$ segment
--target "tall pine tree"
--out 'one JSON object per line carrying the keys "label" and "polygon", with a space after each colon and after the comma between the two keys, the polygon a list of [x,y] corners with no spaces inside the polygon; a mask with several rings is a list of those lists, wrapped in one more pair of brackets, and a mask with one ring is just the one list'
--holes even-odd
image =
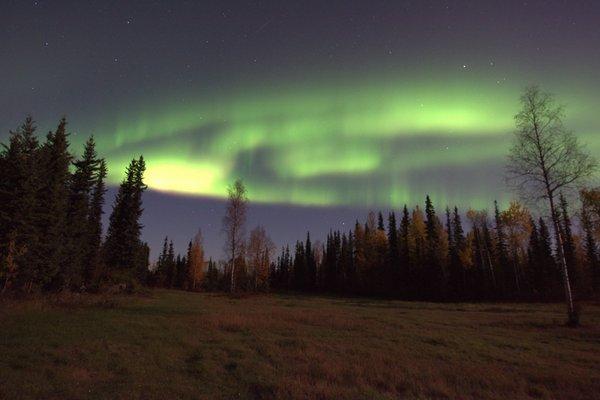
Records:
{"label": "tall pine tree", "polygon": [[133,159],[127,168],[126,177],[120,185],[109,221],[109,225],[104,249],[105,255],[105,261],[110,273],[123,272],[127,278],[137,278],[143,271],[146,262],[144,256],[146,252],[143,244],[140,239],[142,226],[140,220],[143,211],[142,204],[142,195],[146,188],[143,179],[145,164],[143,157]]}

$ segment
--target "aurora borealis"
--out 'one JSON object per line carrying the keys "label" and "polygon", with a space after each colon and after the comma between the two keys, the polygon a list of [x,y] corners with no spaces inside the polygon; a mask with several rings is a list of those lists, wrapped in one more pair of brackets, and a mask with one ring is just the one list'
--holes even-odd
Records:
{"label": "aurora borealis", "polygon": [[[152,189],[188,195],[223,197],[230,182],[240,175],[245,180],[255,202],[332,206],[337,205],[394,208],[420,201],[425,193],[430,193],[440,201],[483,206],[501,195],[504,189],[495,187],[499,181],[485,182],[485,170],[490,165],[501,169],[512,127],[520,87],[466,80],[433,84],[389,79],[378,83],[351,86],[286,88],[276,93],[268,93],[257,88],[246,93],[208,100],[199,100],[175,108],[169,104],[154,106],[157,112],[145,111],[133,116],[117,117],[115,126],[101,128],[100,145],[114,165],[120,165],[109,178],[116,184],[133,150],[141,148],[148,159],[147,182]],[[570,121],[592,121],[594,116],[576,112],[586,103],[598,101],[590,93],[588,98],[573,98],[569,103]],[[454,171],[458,176],[448,178],[447,171]]]}
{"label": "aurora borealis", "polygon": [[[73,148],[79,148],[88,135],[93,134],[109,165],[109,184],[118,184],[128,160],[142,153],[147,161],[147,183],[162,203],[153,205],[174,214],[173,221],[191,220],[185,229],[188,237],[195,228],[195,218],[214,221],[213,211],[199,210],[200,217],[182,216],[169,199],[181,196],[213,210],[226,193],[225,187],[237,177],[245,179],[252,202],[279,210],[351,209],[354,217],[368,209],[393,209],[422,202],[429,193],[440,207],[451,206],[489,208],[494,198],[504,202],[513,196],[502,183],[504,159],[509,144],[520,91],[528,84],[539,84],[566,105],[566,123],[595,154],[600,150],[600,81],[600,31],[597,27],[600,6],[593,2],[536,1],[424,1],[337,1],[294,4],[283,2],[196,2],[176,1],[93,3],[69,1],[9,1],[3,10],[0,67],[4,81],[0,112],[0,141],[31,112],[43,131],[51,128],[64,113],[68,117]],[[153,229],[157,224],[147,215],[146,225]],[[326,227],[302,225],[317,231]]]}

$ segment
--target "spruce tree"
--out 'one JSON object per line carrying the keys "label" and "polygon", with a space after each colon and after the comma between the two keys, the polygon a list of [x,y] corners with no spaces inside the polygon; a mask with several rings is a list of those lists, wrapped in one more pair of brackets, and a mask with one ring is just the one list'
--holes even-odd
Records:
{"label": "spruce tree", "polygon": [[305,286],[306,278],[306,259],[304,246],[303,242],[299,241],[296,244],[296,246],[293,264],[293,288],[296,290],[303,290]]}
{"label": "spruce tree", "polygon": [[457,259],[457,251],[454,238],[453,229],[453,224],[451,214],[449,207],[446,207],[446,230],[448,238],[448,257],[449,263],[448,267],[449,271],[449,285],[450,295],[453,297],[457,297],[457,284],[456,279],[457,273],[455,272],[456,266],[455,260]]}
{"label": "spruce tree", "polygon": [[46,288],[55,290],[64,287],[68,283],[60,272],[61,266],[67,264],[70,257],[68,245],[67,224],[67,216],[69,196],[68,183],[70,178],[69,167],[71,160],[71,156],[68,151],[68,135],[66,131],[66,119],[62,118],[55,132],[48,133],[47,140],[41,150],[41,178],[42,184],[40,197],[39,222],[41,240],[39,248],[40,265],[39,282]]}
{"label": "spruce tree", "polygon": [[84,259],[83,270],[84,279],[86,284],[96,286],[102,274],[101,269],[102,221],[104,198],[106,191],[105,181],[107,174],[106,162],[101,158],[96,174],[94,185],[91,196],[88,216],[87,221],[88,225],[87,254]]}
{"label": "spruce tree", "polygon": [[357,284],[357,276],[355,256],[356,252],[354,235],[351,230],[348,234],[347,245],[345,271],[344,282],[344,289],[346,293],[354,294],[356,290]]}
{"label": "spruce tree", "polygon": [[11,132],[8,145],[4,145],[0,155],[0,205],[0,263],[10,255],[12,268],[11,278],[7,283],[18,288],[26,286],[30,289],[39,278],[39,272],[38,267],[40,262],[39,243],[41,239],[38,220],[38,198],[41,188],[39,157],[39,144],[35,134],[36,127],[31,117],[27,117],[25,121],[15,132]]}
{"label": "spruce tree", "polygon": [[145,164],[143,157],[133,159],[126,170],[126,177],[120,185],[109,221],[109,225],[104,249],[106,265],[111,273],[118,272],[126,279],[135,278],[144,272],[146,260],[145,254],[146,250],[140,239],[142,226],[140,220],[143,211],[142,204],[142,195],[146,188],[143,179]]}
{"label": "spruce tree", "polygon": [[89,281],[90,273],[88,256],[92,253],[90,239],[92,228],[89,223],[91,200],[91,195],[95,185],[100,162],[96,153],[94,140],[91,136],[85,144],[83,156],[79,159],[73,162],[75,170],[71,177],[69,184],[69,200],[67,216],[67,243],[69,256],[66,263],[61,266],[62,279],[67,287],[74,288],[79,288],[85,281]]}
{"label": "spruce tree", "polygon": [[411,223],[410,216],[407,206],[404,205],[399,231],[399,243],[400,265],[401,268],[400,273],[401,286],[405,292],[411,285],[410,278],[411,271],[410,246],[410,227]]}
{"label": "spruce tree", "polygon": [[157,263],[157,270],[156,268],[157,276],[157,283],[162,286],[167,286],[167,278],[168,256],[168,248],[169,244],[167,235],[165,236],[161,253],[159,255]]}
{"label": "spruce tree", "polygon": [[317,272],[317,267],[312,246],[310,239],[310,234],[311,233],[307,232],[305,248],[306,266],[306,271],[307,275],[306,280],[306,288],[308,291],[312,291],[316,290]]}
{"label": "spruce tree", "polygon": [[496,238],[496,243],[495,250],[497,270],[500,276],[499,291],[502,292],[513,284],[510,279],[511,275],[508,271],[509,261],[505,232],[504,231],[500,212],[497,201],[494,201],[495,234]]}
{"label": "spruce tree", "polygon": [[380,210],[378,213],[378,220],[377,229],[381,231],[385,231],[384,221],[383,216]]}
{"label": "spruce tree", "polygon": [[465,284],[465,267],[462,262],[461,254],[465,251],[467,245],[463,227],[460,215],[456,206],[455,205],[453,215],[453,232],[454,240],[456,248],[456,263],[459,281],[459,286],[462,290],[464,296]]}
{"label": "spruce tree", "polygon": [[169,288],[173,287],[175,281],[176,273],[176,261],[175,257],[173,241],[171,240],[169,244],[166,259],[166,282],[165,286]]}
{"label": "spruce tree", "polygon": [[429,196],[427,194],[425,207],[426,221],[426,269],[424,277],[425,293],[430,299],[443,297],[443,275],[439,258],[439,241],[438,226],[439,222],[435,213],[434,207]]}
{"label": "spruce tree", "polygon": [[600,288],[600,262],[598,254],[598,250],[596,240],[594,235],[593,226],[590,219],[589,212],[584,205],[581,212],[581,220],[585,235],[585,240],[584,245],[586,253],[586,260],[592,276],[592,287],[597,292]]}
{"label": "spruce tree", "polygon": [[387,262],[388,268],[387,280],[388,284],[388,290],[398,293],[401,290],[400,285],[400,254],[398,232],[395,214],[392,210],[388,216],[388,229],[387,233],[388,245],[388,258]]}
{"label": "spruce tree", "polygon": [[535,221],[532,218],[530,222],[531,230],[527,251],[529,270],[529,274],[531,277],[533,289],[540,297],[545,292],[546,288],[544,272],[544,268],[541,260],[540,243],[538,231]]}
{"label": "spruce tree", "polygon": [[552,252],[551,238],[549,229],[543,218],[539,218],[538,227],[539,225],[539,242],[540,260],[543,271],[544,281],[544,288],[546,295],[556,299],[556,296],[560,296],[560,271]]}

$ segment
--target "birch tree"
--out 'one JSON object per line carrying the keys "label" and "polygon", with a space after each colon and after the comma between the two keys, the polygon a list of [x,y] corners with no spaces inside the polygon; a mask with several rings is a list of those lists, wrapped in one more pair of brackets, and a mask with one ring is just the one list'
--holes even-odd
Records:
{"label": "birch tree", "polygon": [[244,245],[245,235],[245,229],[247,206],[248,201],[246,189],[241,179],[237,179],[228,189],[228,202],[225,215],[222,220],[223,230],[226,236],[225,250],[230,268],[231,276],[230,290],[232,293],[236,291],[235,284],[236,262]]}
{"label": "birch tree", "polygon": [[524,196],[537,203],[543,202],[550,208],[550,215],[557,240],[557,256],[562,274],[569,324],[575,326],[579,324],[579,317],[574,305],[568,269],[566,263],[556,201],[558,195],[575,187],[594,173],[597,167],[596,161],[586,152],[573,133],[566,129],[563,124],[564,108],[556,105],[552,95],[542,91],[535,85],[526,89],[521,98],[521,110],[515,116],[516,129],[513,144],[508,157],[507,174],[508,181]]}

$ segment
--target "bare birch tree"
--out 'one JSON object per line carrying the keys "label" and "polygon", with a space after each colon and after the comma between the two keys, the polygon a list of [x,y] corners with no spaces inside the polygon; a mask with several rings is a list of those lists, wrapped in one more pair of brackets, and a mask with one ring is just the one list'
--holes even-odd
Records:
{"label": "bare birch tree", "polygon": [[245,229],[247,206],[248,201],[246,189],[241,179],[237,179],[228,189],[228,202],[225,215],[222,220],[223,230],[226,236],[225,251],[228,258],[228,262],[230,266],[231,278],[231,282],[230,289],[232,293],[235,292],[235,283],[236,261],[240,254],[240,252],[244,245],[245,235]]}
{"label": "bare birch tree", "polygon": [[564,115],[562,107],[555,104],[553,96],[540,90],[536,85],[526,89],[520,100],[521,104],[521,111],[515,115],[516,129],[513,145],[508,156],[507,175],[508,181],[524,195],[537,202],[543,201],[549,207],[552,223],[556,234],[558,258],[562,273],[569,324],[578,325],[579,317],[574,305],[568,270],[564,254],[563,241],[559,224],[559,217],[555,202],[559,194],[575,187],[595,172],[598,164],[584,149],[572,132],[565,128],[562,121]]}

